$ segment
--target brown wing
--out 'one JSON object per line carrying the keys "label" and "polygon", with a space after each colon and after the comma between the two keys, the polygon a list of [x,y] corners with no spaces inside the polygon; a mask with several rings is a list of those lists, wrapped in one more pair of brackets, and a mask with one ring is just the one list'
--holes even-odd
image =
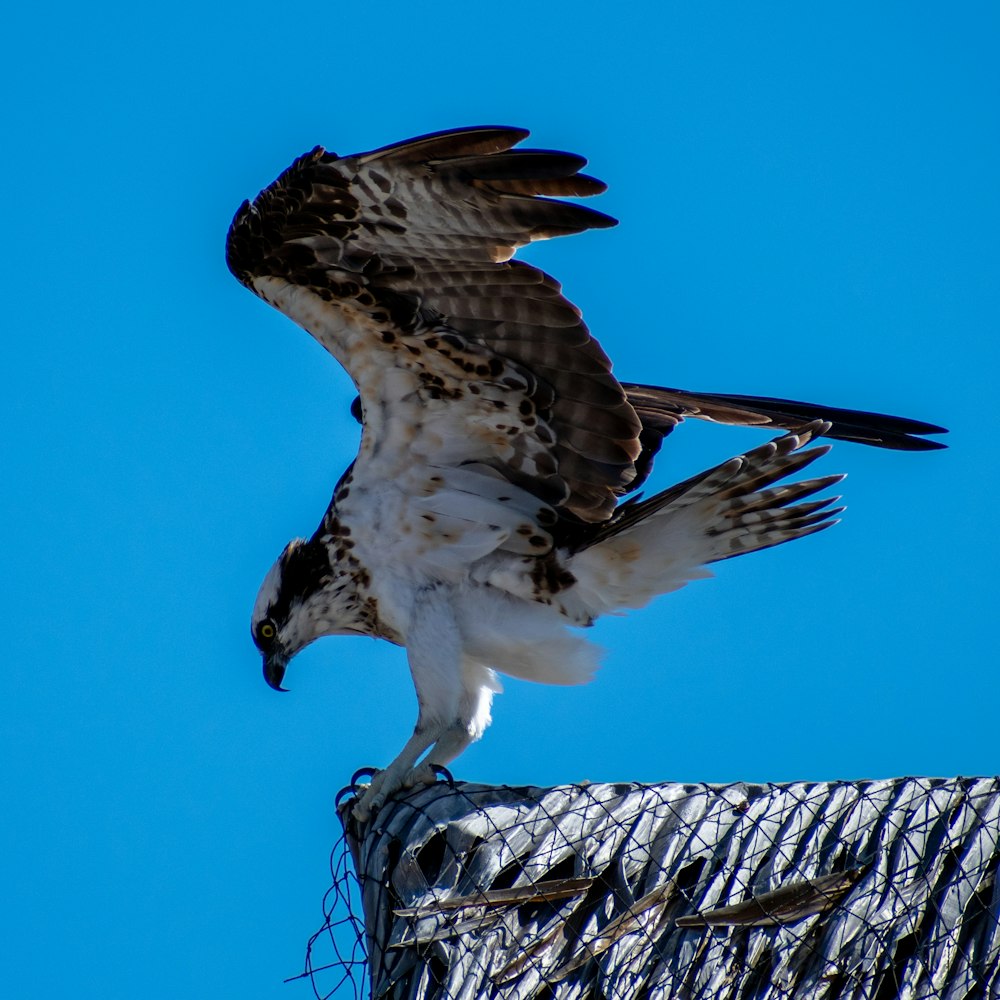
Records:
{"label": "brown wing", "polygon": [[796,430],[815,420],[821,420],[830,424],[824,436],[891,449],[916,451],[946,448],[943,443],[926,439],[923,435],[947,432],[942,427],[921,421],[874,412],[841,408],[773,397],[699,392],[623,382],[627,397],[644,425],[641,433],[642,453],[636,461],[637,474],[629,489],[638,488],[647,476],[663,438],[685,419],[692,418],[729,425]]}
{"label": "brown wing", "polygon": [[556,281],[536,268],[508,260],[517,248],[535,240],[615,225],[614,219],[582,206],[552,199],[592,195],[604,191],[604,184],[579,172],[586,160],[572,154],[542,150],[512,150],[528,131],[504,127],[481,127],[429,135],[356,156],[339,158],[318,148],[300,158],[254,201],[239,209],[227,240],[227,263],[239,280],[284,309],[271,293],[275,279],[310,290],[322,301],[340,303],[365,316],[367,327],[416,335],[429,326],[438,327],[432,344],[441,345],[440,328],[452,329],[477,350],[477,363],[495,356],[533,378],[532,404],[553,436],[550,451],[565,489],[561,508],[588,522],[606,519],[635,475],[641,426],[605,355]]}

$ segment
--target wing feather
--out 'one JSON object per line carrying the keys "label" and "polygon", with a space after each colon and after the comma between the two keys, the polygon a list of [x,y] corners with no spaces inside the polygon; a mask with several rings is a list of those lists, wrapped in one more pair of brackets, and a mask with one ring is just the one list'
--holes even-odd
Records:
{"label": "wing feather", "polygon": [[417,456],[424,462],[477,463],[567,515],[567,524],[599,524],[612,517],[618,498],[643,483],[664,436],[685,418],[795,430],[814,420],[828,421],[830,436],[896,449],[925,450],[943,446],[924,437],[943,429],[919,421],[775,398],[692,392],[616,381],[607,357],[556,280],[539,269],[510,259],[517,249],[532,241],[616,224],[613,219],[582,205],[557,199],[602,193],[605,184],[579,172],[587,161],[572,153],[514,147],[529,135],[525,129],[485,126],[434,133],[353,156],[339,157],[318,147],[298,159],[271,185],[237,211],[227,242],[227,262],[239,280],[304,326],[346,367],[362,396],[365,427],[358,473],[390,478]]}
{"label": "wing feather", "polygon": [[418,452],[433,461],[436,440],[453,461],[468,440],[465,460],[488,465],[515,484],[587,523],[607,519],[635,474],[641,423],[612,372],[610,362],[554,279],[538,269],[509,259],[518,248],[535,240],[615,225],[614,219],[581,205],[551,197],[597,195],[606,186],[579,171],[587,162],[580,156],[551,150],[513,149],[528,133],[522,129],[490,126],[435,133],[354,156],[338,157],[318,147],[295,161],[273,184],[238,210],[227,241],[227,262],[239,280],[304,326],[343,364],[358,387],[366,420],[357,476],[376,459],[405,462]]}
{"label": "wing feather", "polygon": [[643,450],[636,462],[637,472],[630,489],[637,489],[645,480],[664,437],[685,419],[691,418],[729,425],[771,427],[795,430],[817,419],[828,423],[827,437],[891,449],[911,451],[937,450],[946,447],[943,443],[927,439],[925,435],[947,432],[942,427],[921,421],[875,412],[842,408],[774,397],[698,392],[639,384],[622,383],[627,396],[643,425],[641,437]]}
{"label": "wing feather", "polygon": [[358,156],[360,162],[370,162],[391,158],[402,164],[409,163],[417,164],[439,157],[456,157],[477,154],[489,154],[508,150],[529,136],[529,130],[505,126],[476,126],[467,128],[440,131],[387,145]]}

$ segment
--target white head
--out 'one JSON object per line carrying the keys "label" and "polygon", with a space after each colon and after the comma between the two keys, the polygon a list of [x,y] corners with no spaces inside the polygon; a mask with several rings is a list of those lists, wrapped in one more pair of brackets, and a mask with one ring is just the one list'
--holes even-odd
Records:
{"label": "white head", "polygon": [[363,612],[364,601],[351,574],[333,565],[328,547],[320,540],[295,539],[289,543],[265,577],[256,599],[251,622],[251,634],[255,644],[262,654],[265,681],[279,691],[288,662],[302,649],[321,636],[341,634],[371,634]]}

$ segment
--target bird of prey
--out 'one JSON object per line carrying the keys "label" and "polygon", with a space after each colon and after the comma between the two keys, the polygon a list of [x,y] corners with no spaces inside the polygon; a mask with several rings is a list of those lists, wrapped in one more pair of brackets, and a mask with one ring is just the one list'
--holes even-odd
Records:
{"label": "bird of prey", "polygon": [[[289,659],[320,636],[378,636],[405,647],[420,709],[414,732],[395,761],[375,775],[354,813],[364,820],[396,790],[428,779],[481,735],[488,724],[499,672],[543,683],[576,685],[591,678],[599,653],[579,632],[603,614],[636,608],[707,573],[711,563],[809,535],[835,523],[834,498],[813,498],[843,477],[832,475],[787,482],[828,449],[805,446],[819,435],[909,451],[943,447],[924,436],[944,429],[915,420],[774,398],[687,391],[618,381],[604,352],[552,276],[511,257],[528,242],[614,225],[616,220],[581,204],[559,200],[599,194],[606,185],[580,171],[587,161],[570,153],[514,147],[529,135],[520,128],[484,126],[436,133],[342,158],[319,147],[302,156],[236,214],[227,238],[227,266],[242,284],[301,325],[345,367],[360,395],[352,408],[362,424],[359,454],[335,487],[331,503],[313,537],[291,541],[263,580],[252,614],[252,631],[268,684],[279,690]],[[686,418],[783,430],[778,438],[651,497],[627,496],[643,484],[664,436]]]}

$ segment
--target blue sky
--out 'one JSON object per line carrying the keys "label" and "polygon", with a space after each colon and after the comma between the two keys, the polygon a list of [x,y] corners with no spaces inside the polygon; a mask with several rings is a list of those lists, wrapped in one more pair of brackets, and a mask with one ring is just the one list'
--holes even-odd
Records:
{"label": "blue sky", "polygon": [[[493,728],[454,767],[460,779],[543,785],[584,779],[730,781],[997,773],[996,727],[996,392],[1000,207],[1000,37],[996,5],[878,4],[634,4],[621,16],[599,3],[315,5],[300,18],[259,3],[218,3],[9,11],[0,50],[5,99],[3,268],[8,280],[2,429],[6,487],[0,493],[7,668],[0,740],[4,763],[0,854],[6,899],[0,976],[10,996],[303,998],[309,987],[280,983],[300,969],[305,938],[319,925],[329,849],[338,833],[331,799],[357,766],[386,764],[409,734],[416,710],[402,652],[368,640],[326,639],[294,661],[284,697],[264,686],[247,621],[259,580],[289,537],[312,532],[357,444],[348,379],[311,339],[239,286],[224,268],[223,239],[235,208],[315,143],[345,154],[449,126],[499,122],[532,128],[532,145],[580,151],[611,188],[596,206],[622,220],[619,227],[537,247],[527,257],[560,278],[626,379],[721,391],[782,395],[910,415],[950,427],[948,452],[905,455],[838,443],[822,471],[847,471],[845,522],[821,536],[722,565],[716,577],[596,630],[609,655],[596,682],[582,689],[549,689],[511,681],[495,706]],[[653,485],[660,488],[763,440],[758,432],[686,425],[667,442]]]}

